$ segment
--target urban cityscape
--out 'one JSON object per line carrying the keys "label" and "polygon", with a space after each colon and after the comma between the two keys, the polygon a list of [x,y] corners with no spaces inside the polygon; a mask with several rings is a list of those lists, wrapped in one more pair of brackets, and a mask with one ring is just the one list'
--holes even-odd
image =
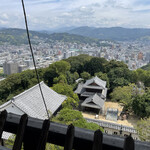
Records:
{"label": "urban cityscape", "polygon": [[89,0],[85,1],[81,0],[22,0],[19,2],[16,0],[2,0],[0,7],[0,111],[0,150],[6,150],[10,149],[17,150],[28,150],[32,149],[45,150],[70,150],[74,149],[83,150],[142,150],[150,150],[150,19],[150,2],[147,0],[142,1],[136,0],[125,1],[121,0]]}
{"label": "urban cityscape", "polygon": [[[49,44],[42,41],[37,45],[33,45],[34,52],[37,68],[43,68],[48,67],[51,63],[74,56],[77,56],[81,54],[87,54],[91,56],[98,57],[102,57],[108,60],[108,61],[113,60],[121,61],[128,65],[129,70],[135,70],[142,67],[142,66],[147,65],[150,61],[150,46],[149,42],[133,41],[135,42],[116,42],[104,41],[100,41],[100,43],[106,43],[110,45],[108,46],[99,46],[101,47],[94,46],[95,44],[94,42],[92,46],[88,44],[82,43],[81,44],[65,42],[61,42],[57,41],[50,44]],[[24,70],[30,69],[34,69],[33,64],[33,62],[30,50],[28,46],[29,45],[14,46],[16,45],[3,44],[5,45],[0,45],[0,65],[2,69],[3,67],[4,73],[4,74],[9,75],[13,73],[19,73],[23,71]]]}

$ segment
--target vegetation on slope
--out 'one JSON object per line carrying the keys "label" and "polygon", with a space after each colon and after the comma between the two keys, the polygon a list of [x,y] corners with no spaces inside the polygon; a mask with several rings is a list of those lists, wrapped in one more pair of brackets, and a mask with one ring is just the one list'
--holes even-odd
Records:
{"label": "vegetation on slope", "polygon": [[[97,58],[85,55],[78,55],[80,56],[71,57],[67,59],[56,62],[52,64],[47,68],[37,70],[39,71],[40,80],[44,80],[45,83],[59,93],[64,94],[68,96],[68,101],[64,105],[65,107],[72,108],[76,107],[78,102],[78,98],[73,94],[73,90],[78,86],[75,81],[78,77],[82,77],[85,80],[89,79],[96,75],[102,79],[107,81],[108,94],[108,98],[114,101],[117,101],[121,103],[125,106],[125,109],[133,112],[141,117],[150,117],[149,98],[150,94],[149,90],[150,84],[150,71],[145,70],[141,69],[134,71],[129,70],[127,66],[122,62],[118,62],[114,60],[108,62],[108,61],[103,58]],[[5,102],[14,96],[31,87],[37,83],[35,72],[30,70],[28,70],[21,73],[15,74],[10,75],[4,80],[0,82],[0,98],[1,102]],[[137,113],[135,108],[138,108],[139,111]],[[139,114],[140,109],[142,113]]]}
{"label": "vegetation on slope", "polygon": [[[72,34],[66,33],[56,33],[50,34],[42,33],[34,31],[30,31],[30,37],[32,41],[32,44],[37,44],[42,40],[43,42],[50,43],[54,41],[56,41],[67,42],[80,44],[81,43],[90,44],[90,45],[94,43],[98,46],[100,46],[100,41],[99,39],[86,37],[79,35]],[[22,29],[18,29],[14,28],[12,29],[1,29],[0,32],[0,44],[6,42],[13,45],[17,45],[26,44],[28,43],[27,39],[26,30]],[[105,46],[110,46],[110,44],[105,43],[104,42]]]}

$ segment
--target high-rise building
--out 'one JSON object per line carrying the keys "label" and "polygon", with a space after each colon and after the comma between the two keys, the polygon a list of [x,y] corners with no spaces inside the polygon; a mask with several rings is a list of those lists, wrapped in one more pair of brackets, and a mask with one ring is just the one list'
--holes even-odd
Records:
{"label": "high-rise building", "polygon": [[4,74],[9,75],[14,73],[18,73],[18,64],[11,61],[7,62],[4,62],[3,66]]}
{"label": "high-rise building", "polygon": [[26,65],[29,67],[33,66],[33,61],[31,60],[25,60]]}
{"label": "high-rise building", "polygon": [[143,60],[143,54],[144,53],[140,52],[138,54],[138,60]]}

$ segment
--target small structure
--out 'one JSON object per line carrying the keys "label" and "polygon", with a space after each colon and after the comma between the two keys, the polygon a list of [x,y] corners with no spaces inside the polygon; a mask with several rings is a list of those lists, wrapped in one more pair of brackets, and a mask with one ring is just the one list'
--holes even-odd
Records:
{"label": "small structure", "polygon": [[[16,114],[21,115],[25,113],[29,116],[32,117],[44,120],[45,119],[47,119],[47,115],[46,111],[40,91],[38,83],[37,85],[36,85],[20,94],[12,98],[12,99],[0,106],[0,111],[2,111],[6,109],[8,113],[12,113]],[[66,96],[62,95],[59,94],[54,91],[43,82],[40,83],[44,96],[46,105],[50,115],[55,115],[60,108],[62,104],[66,98]]]}
{"label": "small structure", "polygon": [[80,101],[81,99],[81,106],[82,108],[88,110],[86,109],[93,111],[97,113],[105,111],[104,110],[104,103],[106,99],[107,90],[106,85],[106,81],[101,80],[101,79],[96,76],[96,77],[93,78],[88,80],[83,84],[84,83],[79,83],[77,88],[74,92],[78,94]]}
{"label": "small structure", "polygon": [[106,118],[107,120],[116,121],[118,120],[118,109],[111,108],[107,108]]}

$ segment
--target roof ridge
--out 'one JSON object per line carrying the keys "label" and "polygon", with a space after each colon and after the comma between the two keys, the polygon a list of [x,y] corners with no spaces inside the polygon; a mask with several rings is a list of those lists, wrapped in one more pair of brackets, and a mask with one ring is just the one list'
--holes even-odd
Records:
{"label": "roof ridge", "polygon": [[[39,84],[37,84],[28,89],[18,95],[14,96],[11,100],[11,101],[15,101],[14,100],[22,95],[23,95],[33,89],[37,87]],[[43,80],[42,82],[41,80],[40,85],[44,84]]]}
{"label": "roof ridge", "polygon": [[12,103],[12,101],[10,100],[5,103],[1,105],[0,104],[0,108],[2,108]]}

